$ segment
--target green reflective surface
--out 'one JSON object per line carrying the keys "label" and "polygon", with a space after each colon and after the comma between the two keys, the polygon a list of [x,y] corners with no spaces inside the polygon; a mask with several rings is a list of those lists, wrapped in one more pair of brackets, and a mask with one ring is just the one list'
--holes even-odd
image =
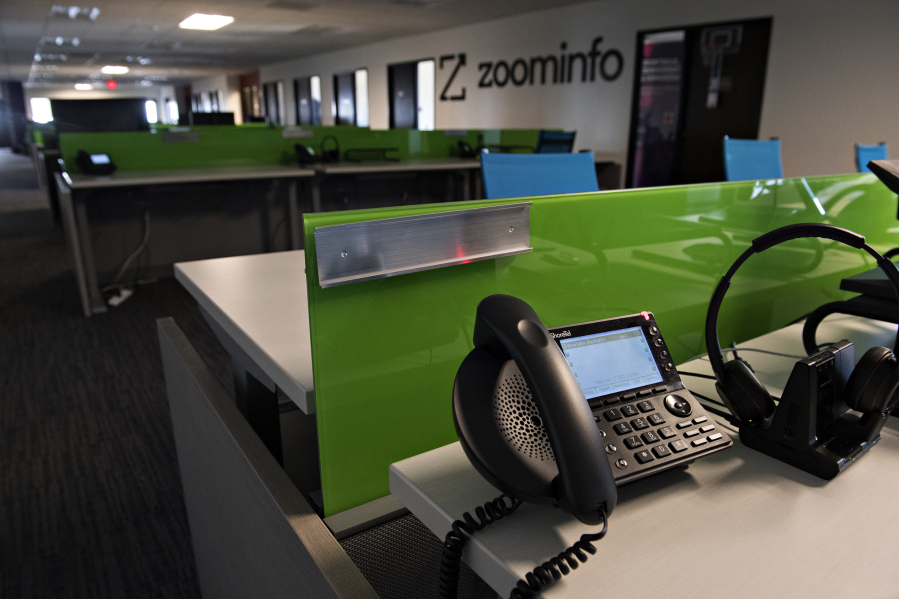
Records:
{"label": "green reflective surface", "polygon": [[[756,236],[785,224],[823,221],[862,233],[881,253],[899,244],[896,198],[873,175],[850,175],[760,182],[741,182],[553,196],[534,199],[531,211],[531,253],[325,289],[318,285],[314,237],[315,227],[513,202],[490,201],[305,215],[305,242],[313,361],[325,512],[328,516],[388,494],[388,464],[457,440],[451,414],[451,391],[456,370],[471,347],[475,309],[481,298],[497,292],[515,295],[530,303],[548,327],[647,311],[654,312],[677,364],[705,351],[702,331],[708,302],[718,279]],[[838,289],[841,278],[876,266],[867,254],[827,240],[795,240],[752,257],[739,271],[722,307],[719,331],[722,344],[754,337],[789,323],[826,302],[849,297]]]}

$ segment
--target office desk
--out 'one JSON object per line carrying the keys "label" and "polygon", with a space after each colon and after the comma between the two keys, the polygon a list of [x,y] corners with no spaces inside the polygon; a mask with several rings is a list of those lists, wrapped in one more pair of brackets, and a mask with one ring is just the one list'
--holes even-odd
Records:
{"label": "office desk", "polygon": [[91,176],[79,174],[56,173],[56,184],[58,188],[65,232],[74,264],[84,316],[104,312],[106,308],[99,286],[87,210],[92,194],[101,190],[117,189],[152,188],[189,184],[238,181],[267,180],[271,182],[268,192],[269,202],[273,199],[277,189],[277,180],[288,180],[290,184],[287,210],[289,223],[291,248],[301,248],[300,213],[297,203],[296,183],[298,179],[313,177],[315,171],[284,166],[245,166],[239,167],[154,171],[139,171],[117,172],[107,176]]}
{"label": "office desk", "polygon": [[[312,186],[312,205],[315,212],[323,211],[321,186],[328,176],[352,175],[387,175],[401,173],[444,172],[449,174],[458,173],[462,176],[462,200],[479,199],[480,193],[480,161],[473,159],[448,158],[444,159],[395,161],[345,161],[313,165],[316,173]],[[453,201],[455,197],[455,190],[452,177],[448,177],[444,201]],[[473,170],[475,174],[474,180],[470,174]]]}
{"label": "office desk", "polygon": [[[899,550],[899,515],[894,507],[899,490],[899,426],[893,417],[883,429],[881,443],[829,483],[743,446],[733,430],[734,447],[696,461],[686,469],[667,472],[623,486],[605,538],[595,544],[599,552],[542,595],[546,597],[631,597],[645,595],[691,598],[699,596],[754,597],[896,597],[899,587],[895,556]],[[475,533],[466,547],[464,560],[502,596],[506,596],[520,577],[593,530],[552,507],[524,504],[516,513]],[[462,514],[499,495],[470,465],[458,442],[391,465],[390,491],[441,539]],[[896,326],[847,316],[830,317],[821,326],[822,339],[848,338],[857,344],[856,359],[872,344],[893,345]],[[746,351],[742,353],[774,396],[782,393],[794,360]],[[803,356],[800,323],[740,345]],[[682,376],[688,388],[717,399],[713,381]],[[712,373],[707,360],[694,360],[678,367],[682,371]]]}

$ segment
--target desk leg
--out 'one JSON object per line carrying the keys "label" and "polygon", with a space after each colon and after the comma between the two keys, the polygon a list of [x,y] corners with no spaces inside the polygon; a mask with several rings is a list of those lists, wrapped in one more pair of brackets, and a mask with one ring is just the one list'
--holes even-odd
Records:
{"label": "desk leg", "polygon": [[277,390],[271,391],[254,376],[242,367],[238,360],[233,359],[232,363],[237,407],[276,460],[283,466],[279,411],[277,395]]}
{"label": "desk leg", "polygon": [[298,205],[298,181],[294,179],[289,182],[288,193],[288,211],[290,231],[290,249],[295,250],[302,249],[302,233],[301,228],[300,213]]}
{"label": "desk leg", "polygon": [[459,171],[462,177],[462,201],[467,201],[471,200],[471,182],[470,171],[467,169]]}
{"label": "desk leg", "polygon": [[83,314],[86,317],[90,317],[92,313],[90,301],[81,253],[81,247],[75,217],[71,191],[65,183],[60,180],[60,175],[56,173],[59,202],[62,218],[63,229],[76,276]]}
{"label": "desk leg", "polygon": [[73,194],[76,228],[80,239],[81,253],[84,265],[84,272],[92,313],[106,313],[106,306],[100,291],[97,279],[96,267],[93,256],[90,233],[86,208],[86,194]]}
{"label": "desk leg", "polygon": [[316,175],[312,177],[311,184],[312,211],[317,213],[322,211],[321,190],[321,183],[325,176],[317,173]]}

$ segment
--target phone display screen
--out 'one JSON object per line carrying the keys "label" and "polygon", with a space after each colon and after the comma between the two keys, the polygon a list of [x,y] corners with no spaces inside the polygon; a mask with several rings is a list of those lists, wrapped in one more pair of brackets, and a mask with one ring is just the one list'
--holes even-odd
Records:
{"label": "phone display screen", "polygon": [[94,165],[107,164],[111,163],[109,156],[105,154],[90,154],[91,161]]}
{"label": "phone display screen", "polygon": [[661,382],[663,378],[640,326],[566,339],[558,342],[586,398],[589,399],[634,388]]}

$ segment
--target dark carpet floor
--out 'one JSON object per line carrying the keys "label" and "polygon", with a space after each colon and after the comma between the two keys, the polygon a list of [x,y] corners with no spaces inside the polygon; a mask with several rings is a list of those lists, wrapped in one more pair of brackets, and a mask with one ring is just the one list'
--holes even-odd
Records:
{"label": "dark carpet floor", "polygon": [[[155,319],[172,315],[227,390],[231,387],[230,360],[198,313],[195,302],[173,278],[140,287],[130,299],[108,313],[87,319],[81,315],[76,282],[71,270],[61,230],[51,223],[49,210],[0,211],[0,485],[0,598],[200,597],[182,495],[155,328]],[[0,167],[0,188],[25,186],[22,174],[6,180]]]}

